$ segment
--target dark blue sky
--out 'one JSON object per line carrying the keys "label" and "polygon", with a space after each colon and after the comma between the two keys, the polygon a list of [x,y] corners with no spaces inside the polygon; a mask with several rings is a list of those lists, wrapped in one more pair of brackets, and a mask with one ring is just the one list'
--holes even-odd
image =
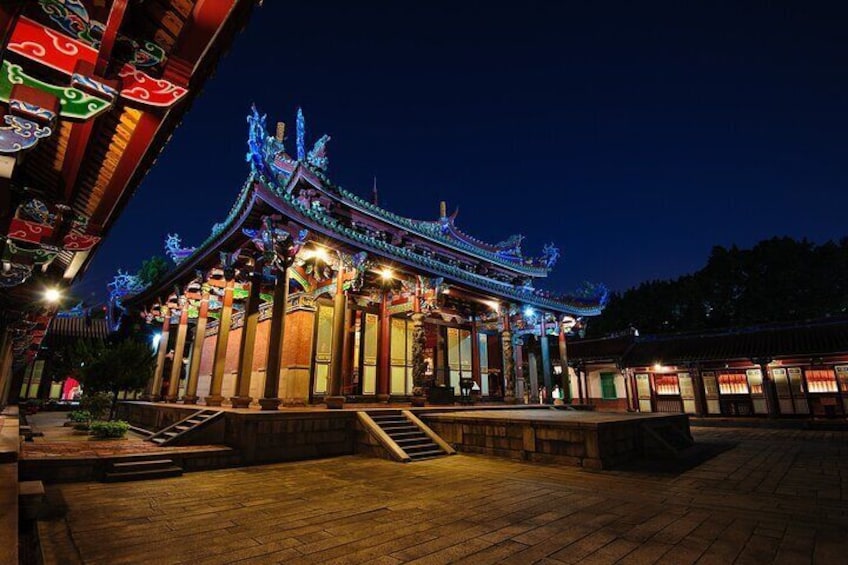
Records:
{"label": "dark blue sky", "polygon": [[345,188],[370,196],[373,175],[378,177],[381,204],[405,216],[434,219],[441,199],[460,208],[458,226],[478,238],[496,242],[517,231],[526,235],[525,253],[537,254],[546,241],[556,242],[564,253],[546,287],[566,291],[589,279],[621,290],[647,279],[674,277],[700,268],[714,244],[748,246],[765,237],[787,235],[821,241],[846,236],[845,211],[848,200],[848,10],[820,2],[676,2],[662,3],[612,2],[333,2],[267,0],[241,33],[100,249],[77,291],[99,294],[118,267],[135,272],[143,259],[162,252],[165,234],[177,231],[188,245],[199,243],[228,211],[248,171],[245,161],[246,115],[252,101],[269,116],[269,129],[278,119],[288,123],[292,148],[296,106],[305,109],[309,143],[329,132],[330,175]]}

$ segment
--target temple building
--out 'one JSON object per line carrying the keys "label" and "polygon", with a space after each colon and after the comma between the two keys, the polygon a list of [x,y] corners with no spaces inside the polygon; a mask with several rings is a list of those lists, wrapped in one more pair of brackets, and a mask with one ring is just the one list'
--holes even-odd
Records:
{"label": "temple building", "polygon": [[848,321],[844,317],[813,321],[671,335],[639,336],[632,333],[613,337],[570,342],[568,353],[574,379],[589,392],[584,401],[602,409],[622,409],[643,412],[685,413],[702,416],[845,417],[848,413]]}
{"label": "temple building", "polygon": [[133,283],[125,280],[114,288],[115,307],[143,317],[157,327],[158,361],[155,375],[146,392],[148,398],[241,407],[257,403],[265,409],[324,401],[333,406],[346,399],[420,398],[426,392],[431,402],[449,402],[463,390],[488,400],[536,397],[539,390],[563,386],[560,376],[553,373],[548,339],[541,340],[542,371],[516,375],[515,365],[523,366],[521,343],[528,335],[551,336],[557,348],[565,349],[566,330],[575,319],[599,314],[607,298],[603,286],[588,287],[573,296],[559,296],[536,287],[556,264],[560,252],[551,243],[536,257],[524,256],[521,235],[494,244],[482,242],[461,231],[443,201],[434,220],[417,220],[399,216],[333,183],[328,176],[327,135],[307,149],[303,113],[298,111],[293,152],[284,145],[286,125],[278,122],[273,136],[266,131],[266,118],[254,109],[249,116],[248,160],[251,170],[228,215],[197,248],[184,248],[177,236],[169,236],[167,248],[176,266],[154,287],[126,292]]}
{"label": "temple building", "polygon": [[33,0],[0,2],[0,183],[0,406],[15,399],[26,375],[31,375],[36,357],[65,291],[86,270],[98,246],[154,162],[238,32],[246,23],[256,0],[159,0],[152,2],[117,0]]}

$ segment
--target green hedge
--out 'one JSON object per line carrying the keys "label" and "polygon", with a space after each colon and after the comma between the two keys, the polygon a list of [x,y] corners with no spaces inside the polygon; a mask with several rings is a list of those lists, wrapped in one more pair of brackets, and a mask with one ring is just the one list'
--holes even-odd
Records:
{"label": "green hedge", "polygon": [[118,420],[116,421],[97,421],[92,423],[90,427],[91,434],[96,438],[121,438],[125,436],[131,426],[125,421]]}
{"label": "green hedge", "polygon": [[67,419],[72,422],[78,423],[87,422],[91,421],[93,418],[91,413],[87,410],[76,410],[68,413]]}

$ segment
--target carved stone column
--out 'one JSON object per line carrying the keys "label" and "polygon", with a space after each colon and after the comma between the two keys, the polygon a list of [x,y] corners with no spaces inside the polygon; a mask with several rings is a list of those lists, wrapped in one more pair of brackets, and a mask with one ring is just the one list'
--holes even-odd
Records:
{"label": "carved stone column", "polygon": [[163,373],[169,340],[170,322],[170,313],[167,307],[163,307],[163,323],[158,346],[157,358],[157,362],[153,378],[150,384],[150,387],[145,396],[146,400],[157,401],[160,397]]}
{"label": "carved stone column", "polygon": [[187,301],[184,297],[180,299],[181,305],[181,310],[174,352],[174,356],[171,369],[168,391],[165,400],[168,402],[176,402],[178,398],[180,376],[185,345],[188,327],[188,306]]}
{"label": "carved stone column", "polygon": [[208,317],[209,295],[208,290],[204,288],[202,292],[201,300],[191,353],[186,392],[183,398],[184,404],[196,404],[198,400],[197,390],[200,367]]}
{"label": "carved stone column", "polygon": [[205,399],[206,406],[221,406],[223,399],[221,394],[222,390],[226,361],[227,347],[232,320],[233,288],[234,284],[233,280],[229,280],[226,284],[219,321],[218,332],[216,341],[215,352],[210,390],[210,394]]}
{"label": "carved stone column", "polygon": [[509,404],[513,404],[517,402],[515,389],[516,373],[513,346],[513,339],[509,321],[509,305],[504,306],[503,329],[501,336],[502,350],[502,357],[505,393],[504,394],[504,401]]}

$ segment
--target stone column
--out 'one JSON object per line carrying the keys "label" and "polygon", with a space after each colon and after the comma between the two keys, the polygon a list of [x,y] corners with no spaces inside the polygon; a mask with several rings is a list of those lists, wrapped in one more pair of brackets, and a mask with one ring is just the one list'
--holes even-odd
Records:
{"label": "stone column", "polygon": [[331,361],[329,371],[328,394],[325,398],[325,402],[328,408],[337,409],[344,407],[344,396],[342,396],[342,383],[343,375],[342,368],[344,364],[344,344],[346,311],[347,307],[344,289],[344,276],[345,272],[343,258],[340,253],[338,259],[336,289],[333,304],[334,308],[333,313]]}
{"label": "stone column", "polygon": [[203,346],[205,338],[208,315],[209,295],[209,291],[204,289],[202,293],[201,300],[191,353],[187,386],[185,395],[183,399],[184,404],[196,404],[198,400],[197,391],[198,382]]}
{"label": "stone column", "polygon": [[412,336],[412,366],[413,394],[422,395],[425,384],[425,380],[426,364],[424,354],[426,346],[426,337],[423,322],[425,314],[418,312],[412,314],[411,318]]}
{"label": "stone column", "polygon": [[568,368],[566,333],[562,325],[559,330],[558,341],[558,347],[560,359],[560,365],[562,369],[562,379],[563,393],[567,402],[570,402],[572,398],[572,394],[570,386],[570,376]]}
{"label": "stone column", "polygon": [[546,392],[546,403],[550,404],[553,388],[551,369],[550,353],[550,349],[546,331],[545,315],[542,312],[540,324],[540,339],[541,351],[542,371],[543,381]]}
{"label": "stone column", "polygon": [[219,321],[218,332],[216,341],[211,383],[209,396],[204,399],[207,406],[221,406],[223,399],[221,395],[226,363],[226,356],[228,341],[232,320],[233,291],[234,281],[230,280],[226,283]]}
{"label": "stone column", "polygon": [[380,319],[378,349],[378,369],[377,400],[385,402],[389,401],[390,365],[390,318],[388,312],[388,292],[384,290],[380,308]]}
{"label": "stone column", "polygon": [[282,273],[278,273],[276,277],[272,309],[271,325],[269,335],[264,395],[259,401],[262,410],[277,410],[281,402],[279,395],[279,387],[281,363],[285,334],[285,320],[287,311],[289,279],[288,268],[284,268]]}
{"label": "stone column", "polygon": [[230,398],[233,408],[248,408],[253,399],[250,395],[250,386],[252,377],[255,340],[259,316],[259,307],[262,276],[262,264],[257,262],[252,273],[249,291],[245,306],[244,319],[240,343],[238,369],[235,391],[237,395]]}
{"label": "stone column", "polygon": [[504,306],[505,313],[503,319],[503,330],[501,335],[502,353],[502,358],[504,385],[504,398],[505,402],[511,404],[516,402],[516,396],[515,385],[516,377],[514,357],[514,353],[512,345],[512,334],[509,322],[509,306]]}
{"label": "stone column", "polygon": [[168,402],[176,402],[178,398],[180,376],[188,326],[188,305],[186,299],[182,298],[180,318],[178,327],[173,360],[171,370],[168,391],[165,400]]}
{"label": "stone column", "polygon": [[520,381],[522,394],[518,401],[522,403],[526,403],[529,402],[530,394],[528,376],[524,370],[524,357],[523,340],[521,336],[513,336],[513,360],[515,367],[516,381]]}
{"label": "stone column", "polygon": [[167,307],[163,307],[163,323],[159,343],[157,355],[157,362],[152,381],[146,395],[146,400],[156,401],[159,400],[166,355],[169,342],[170,320],[170,313]]}
{"label": "stone column", "polygon": [[482,392],[482,378],[481,371],[480,348],[478,327],[475,314],[472,318],[471,329],[471,340],[472,344],[471,353],[471,359],[472,377]]}

